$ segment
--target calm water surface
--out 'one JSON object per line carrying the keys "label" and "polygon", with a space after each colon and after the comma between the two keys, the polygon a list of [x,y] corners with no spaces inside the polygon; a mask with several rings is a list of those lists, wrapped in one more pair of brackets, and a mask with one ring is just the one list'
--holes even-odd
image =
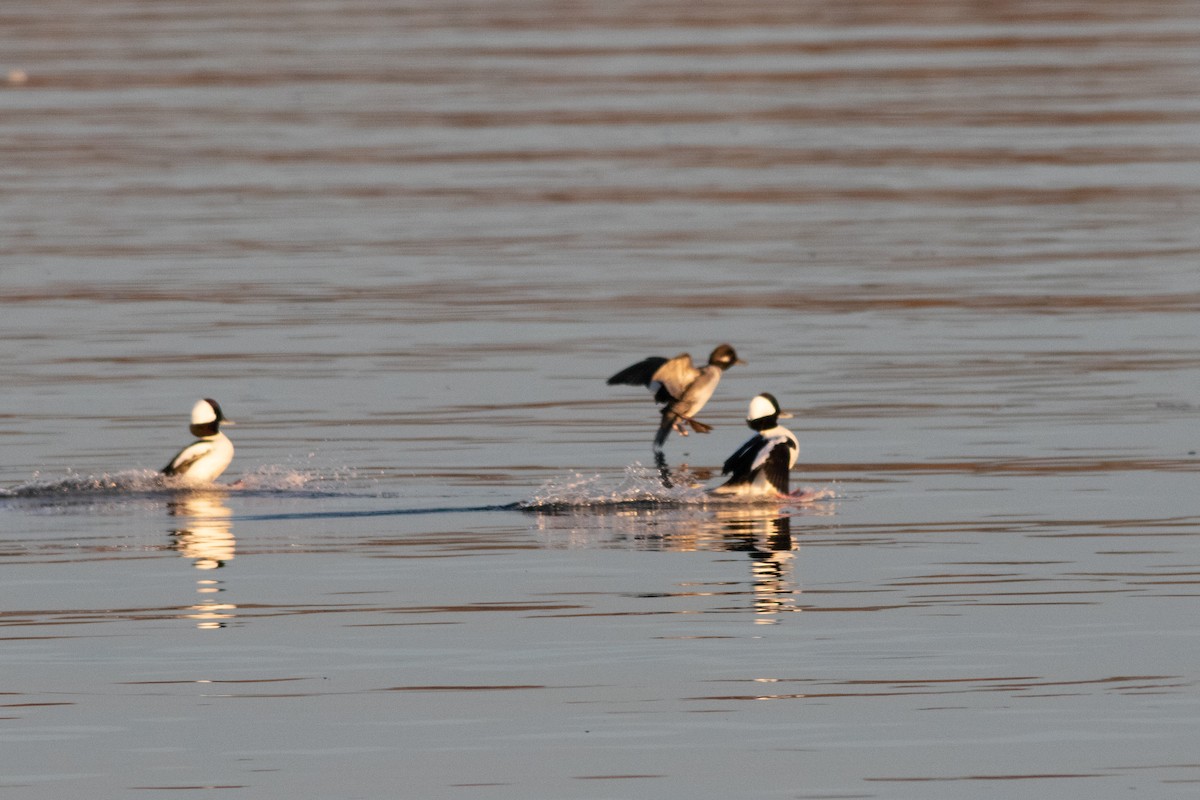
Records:
{"label": "calm water surface", "polygon": [[[0,9],[0,768],[6,797],[699,798],[1193,797],[1200,782],[1200,509],[1197,505],[1200,283],[1200,10],[1194,2],[674,2],[70,2]],[[742,507],[696,504],[694,487],[661,488],[651,463],[654,410],[645,393],[602,380],[645,355],[703,354],[727,340],[749,364],[730,371],[703,415],[716,431],[668,443],[669,465],[703,486],[748,433],[741,420],[749,397],[770,390],[792,411],[803,449],[794,480],[832,496],[814,503]],[[238,453],[219,490],[175,493],[152,476],[187,439],[186,412],[201,395],[221,400]]]}

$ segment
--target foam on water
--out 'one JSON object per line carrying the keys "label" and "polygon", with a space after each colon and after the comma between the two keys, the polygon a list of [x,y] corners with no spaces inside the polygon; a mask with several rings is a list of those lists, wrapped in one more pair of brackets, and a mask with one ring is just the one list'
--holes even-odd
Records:
{"label": "foam on water", "polygon": [[65,476],[54,478],[46,478],[35,472],[30,480],[9,488],[0,488],[0,498],[64,498],[84,495],[99,496],[143,494],[163,491],[168,488],[167,478],[160,473],[145,469],[138,469],[95,475],[82,475],[69,470]]}
{"label": "foam on water", "polygon": [[[265,465],[246,472],[235,480],[196,486],[145,468],[83,475],[69,471],[63,476],[47,477],[37,472],[28,481],[9,487],[0,487],[0,503],[48,509],[115,504],[126,507],[130,502],[170,500],[177,497],[210,493],[290,499],[339,498],[378,498],[392,496],[378,487],[363,487],[363,478],[351,468],[329,470],[299,469],[284,465]],[[699,478],[683,468],[664,477],[663,471],[635,463],[626,467],[620,479],[577,473],[547,481],[528,499],[508,504],[462,507],[430,507],[304,512],[286,517],[379,515],[511,509],[544,512],[591,510],[597,512],[627,508],[643,509],[704,508],[773,504],[800,505],[837,498],[834,489],[805,487],[784,498],[713,496]]]}
{"label": "foam on water", "polygon": [[69,471],[61,477],[46,477],[37,472],[26,482],[10,487],[0,487],[0,499],[23,499],[51,501],[73,501],[140,497],[211,491],[307,496],[349,494],[330,487],[343,487],[357,477],[352,470],[336,470],[330,473],[313,470],[301,470],[279,465],[269,465],[257,468],[228,483],[217,482],[202,486],[188,485],[154,470],[136,469],[107,473],[83,475]]}
{"label": "foam on water", "polygon": [[345,467],[328,471],[317,469],[299,469],[283,465],[266,465],[246,473],[228,487],[235,491],[284,494],[296,493],[308,496],[331,494],[351,494],[348,490],[351,485],[361,480],[361,476],[351,468]]}
{"label": "foam on water", "polygon": [[[686,470],[672,473],[665,482],[662,471],[635,463],[626,467],[620,481],[613,486],[603,476],[575,473],[565,478],[550,479],[529,499],[517,504],[521,509],[547,511],[631,507],[647,508],[661,507],[745,505],[782,502],[778,498],[715,496],[696,477]],[[834,489],[805,487],[792,493],[786,503],[805,503],[835,499],[837,495]]]}
{"label": "foam on water", "polygon": [[660,472],[635,463],[626,467],[622,479],[615,485],[608,485],[605,478],[599,475],[588,476],[578,473],[562,478],[556,478],[545,482],[532,498],[520,504],[522,508],[536,509],[601,507],[623,505],[662,505],[675,506],[704,503],[705,489],[684,476],[672,477],[671,486],[665,486]]}

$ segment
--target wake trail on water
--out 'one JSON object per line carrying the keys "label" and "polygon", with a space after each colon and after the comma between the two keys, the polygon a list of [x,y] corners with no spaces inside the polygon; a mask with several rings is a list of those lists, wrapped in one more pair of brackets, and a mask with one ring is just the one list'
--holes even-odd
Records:
{"label": "wake trail on water", "polygon": [[598,511],[628,509],[680,508],[684,507],[707,508],[756,505],[798,505],[837,499],[837,492],[830,488],[803,487],[784,497],[752,497],[710,494],[708,488],[695,476],[685,470],[665,477],[662,469],[652,469],[636,463],[626,467],[622,478],[614,485],[601,476],[575,473],[565,478],[553,479],[543,484],[533,497],[517,504],[518,508],[529,511],[576,513],[589,510]]}
{"label": "wake trail on water", "polygon": [[[752,498],[732,496],[713,496],[697,477],[683,470],[665,479],[663,472],[637,463],[627,466],[620,478],[575,473],[548,480],[526,500],[491,505],[319,510],[240,515],[237,519],[254,520],[315,519],[506,511],[558,514],[571,513],[601,513],[630,509],[645,510],[691,508],[696,509],[775,505],[799,506],[838,498],[834,489],[806,487],[782,498]],[[360,476],[348,468],[327,472],[274,465],[257,468],[228,483],[191,486],[153,470],[141,469],[86,475],[69,472],[64,476],[46,477],[37,472],[26,482],[10,487],[0,487],[0,503],[49,509],[95,504],[108,505],[139,501],[156,502],[201,495],[306,500],[329,498],[375,500],[394,495],[378,489],[363,488]]]}
{"label": "wake trail on water", "polygon": [[541,514],[601,514],[625,510],[690,509],[701,511],[720,508],[802,506],[819,501],[833,500],[838,496],[833,489],[807,487],[783,498],[752,498],[733,496],[713,496],[696,477],[685,471],[675,473],[665,482],[662,471],[636,463],[625,468],[622,476],[615,482],[601,475],[584,475],[578,472],[546,481],[530,498],[512,503],[472,506],[444,506],[377,509],[345,509],[275,513],[242,516],[238,519],[261,521],[328,519],[517,511]]}
{"label": "wake trail on water", "polygon": [[9,487],[0,487],[0,500],[9,499],[52,502],[63,501],[113,500],[123,498],[173,497],[181,494],[210,493],[216,492],[233,494],[294,496],[301,498],[356,496],[344,486],[357,477],[351,469],[324,472],[313,470],[299,470],[285,466],[273,465],[258,468],[231,482],[202,485],[189,485],[178,479],[149,469],[136,469],[85,475],[69,471],[65,475],[52,477],[36,473],[28,481]]}

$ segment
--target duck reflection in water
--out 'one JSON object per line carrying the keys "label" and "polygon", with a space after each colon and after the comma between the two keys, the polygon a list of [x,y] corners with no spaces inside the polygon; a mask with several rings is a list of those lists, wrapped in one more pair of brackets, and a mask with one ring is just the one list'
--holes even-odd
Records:
{"label": "duck reflection in water", "polygon": [[[183,494],[168,504],[168,513],[184,524],[170,530],[171,548],[192,561],[195,568],[206,572],[222,568],[235,557],[236,545],[231,522],[232,511],[223,502],[225,493],[218,491],[200,491]],[[205,597],[202,602],[187,608],[186,618],[197,620],[197,627],[204,629],[223,628],[234,617],[235,605],[217,602],[215,598]],[[207,596],[216,595],[224,591],[219,580],[203,578],[198,581],[198,593]]]}
{"label": "duck reflection in water", "polygon": [[[720,551],[746,554],[750,560],[753,606],[757,616],[755,624],[777,624],[779,613],[798,611],[796,597],[801,591],[794,577],[796,555],[798,548],[791,531],[791,517],[773,505],[718,509],[710,516],[680,525],[663,525],[658,528],[667,531],[654,537],[654,549],[673,551]],[[650,544],[643,532],[638,537],[645,546]]]}
{"label": "duck reflection in water", "polygon": [[777,614],[797,610],[796,597],[801,591],[794,579],[794,561],[798,546],[793,541],[790,516],[779,514],[777,509],[762,509],[717,512],[717,520],[724,528],[725,549],[731,552],[744,552],[750,557],[754,597],[754,609],[759,616],[756,624],[778,624]]}
{"label": "duck reflection in water", "polygon": [[168,513],[173,517],[181,517],[186,527],[172,528],[172,548],[180,552],[182,556],[193,559],[193,564],[197,569],[208,570],[224,567],[235,556],[236,544],[230,519],[233,511],[223,504],[222,492],[196,492],[183,495],[168,504]]}
{"label": "duck reflection in water", "polygon": [[546,533],[551,547],[590,548],[611,546],[612,542],[647,551],[746,553],[750,562],[750,582],[756,624],[777,624],[781,613],[799,611],[796,598],[801,592],[795,578],[795,559],[799,547],[791,532],[792,515],[781,510],[778,504],[746,505],[716,509],[683,508],[675,509],[638,508],[589,509],[587,513],[538,513],[538,527]]}

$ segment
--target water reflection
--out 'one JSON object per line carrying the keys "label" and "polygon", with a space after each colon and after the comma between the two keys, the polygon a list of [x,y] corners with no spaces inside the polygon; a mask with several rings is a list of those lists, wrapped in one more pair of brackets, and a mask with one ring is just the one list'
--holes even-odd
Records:
{"label": "water reflection", "polygon": [[593,508],[589,514],[543,513],[538,515],[538,528],[547,535],[549,547],[584,548],[626,546],[644,550],[683,552],[722,552],[747,554],[750,567],[749,592],[757,624],[776,624],[781,614],[801,610],[796,599],[801,591],[794,573],[799,545],[792,533],[793,514],[775,504],[731,508],[662,510],[627,508],[604,511]]}
{"label": "water reflection", "polygon": [[716,521],[723,525],[727,550],[746,553],[750,557],[755,611],[760,617],[755,621],[759,624],[776,624],[780,613],[797,610],[796,597],[801,591],[793,576],[795,555],[799,548],[791,536],[791,517],[769,508],[717,512]]}
{"label": "water reflection", "polygon": [[168,513],[173,517],[181,518],[186,527],[173,528],[170,532],[173,541],[172,548],[180,552],[183,557],[193,559],[193,564],[197,569],[208,570],[224,567],[235,555],[236,544],[230,519],[233,511],[223,504],[224,497],[222,492],[203,492],[184,495],[168,504]]}
{"label": "water reflection", "polygon": [[[171,528],[172,547],[184,557],[191,559],[195,568],[206,572],[222,568],[235,557],[236,545],[231,522],[232,510],[224,504],[224,494],[218,490],[184,494],[168,504],[168,513],[182,522],[184,526]],[[217,601],[217,595],[225,591],[221,581],[208,577],[197,580],[197,592],[203,596],[202,601],[188,608],[187,618],[196,620],[199,629],[223,628],[235,615],[236,605]]]}

